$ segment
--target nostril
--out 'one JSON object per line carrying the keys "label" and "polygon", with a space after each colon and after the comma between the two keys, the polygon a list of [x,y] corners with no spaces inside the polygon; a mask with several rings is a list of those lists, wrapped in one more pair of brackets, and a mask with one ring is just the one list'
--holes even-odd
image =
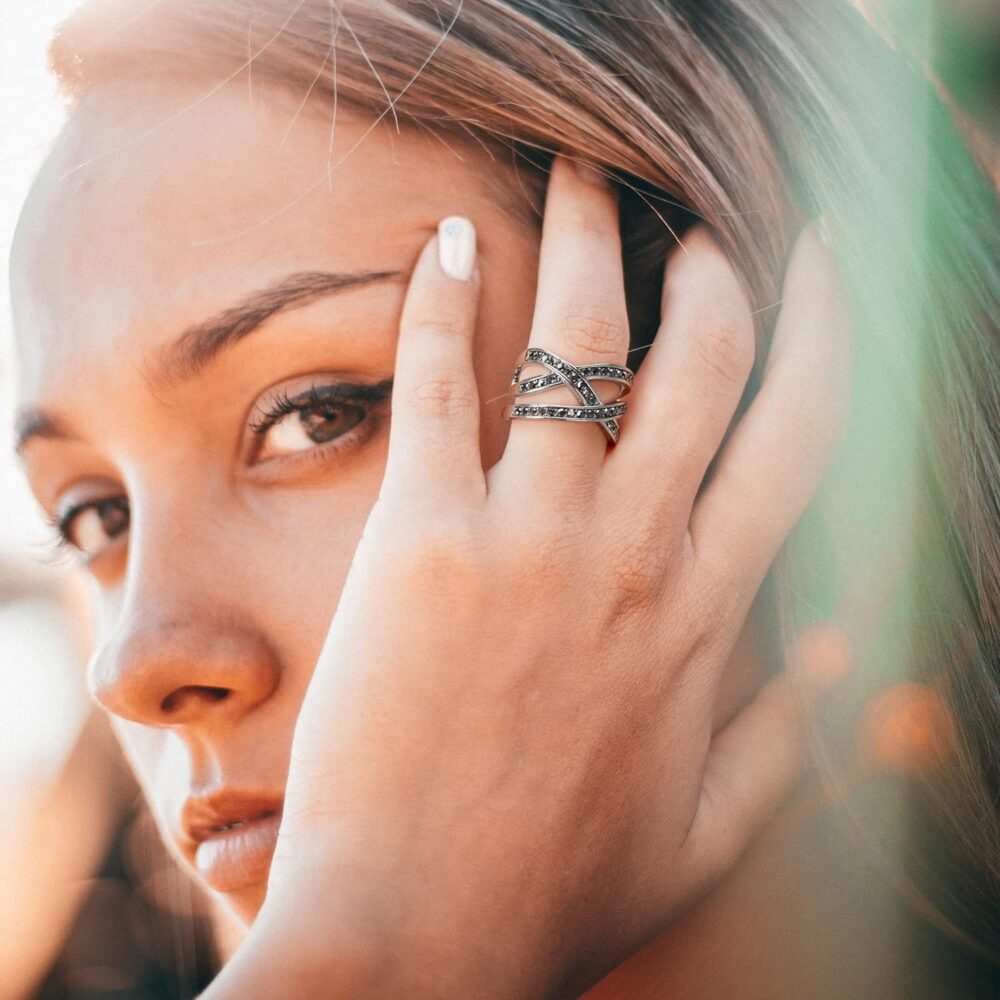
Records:
{"label": "nostril", "polygon": [[161,701],[161,709],[164,713],[171,714],[182,708],[185,703],[192,700],[206,702],[222,702],[232,693],[230,688],[198,685],[188,685],[176,689]]}

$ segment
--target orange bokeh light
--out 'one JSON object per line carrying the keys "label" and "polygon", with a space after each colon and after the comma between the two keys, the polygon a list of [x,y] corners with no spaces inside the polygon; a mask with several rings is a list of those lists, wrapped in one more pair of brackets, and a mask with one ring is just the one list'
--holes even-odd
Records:
{"label": "orange bokeh light", "polygon": [[861,724],[861,740],[863,748],[876,764],[912,774],[926,773],[940,766],[952,752],[955,738],[955,725],[951,711],[937,692],[920,683],[908,682],[895,685],[879,693],[868,705]]}

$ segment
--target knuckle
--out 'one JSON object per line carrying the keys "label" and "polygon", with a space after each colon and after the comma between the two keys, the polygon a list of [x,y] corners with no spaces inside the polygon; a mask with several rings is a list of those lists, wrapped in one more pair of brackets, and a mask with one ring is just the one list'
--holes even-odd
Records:
{"label": "knuckle", "polygon": [[754,345],[752,329],[734,318],[712,315],[698,325],[695,340],[699,364],[718,381],[727,387],[733,386],[742,387],[748,378],[754,362]]}
{"label": "knuckle", "polygon": [[433,314],[425,314],[422,310],[407,315],[401,324],[410,335],[414,335],[422,339],[433,339],[452,340],[456,338],[467,339],[469,323],[467,314],[459,309],[450,308],[444,304],[436,305]]}
{"label": "knuckle", "polygon": [[748,604],[746,589],[738,577],[727,564],[715,565],[701,558],[696,573],[691,574],[687,581],[684,601],[687,608],[689,620],[695,624],[688,633],[689,658],[694,660],[713,655],[719,650],[726,647],[730,633],[739,623]]}
{"label": "knuckle", "polygon": [[521,580],[530,580],[532,587],[544,591],[551,589],[561,590],[564,584],[573,577],[578,568],[576,556],[577,541],[559,525],[554,523],[550,528],[539,522],[520,531],[517,543],[506,552],[511,562],[511,572]]}
{"label": "knuckle", "polygon": [[412,316],[407,320],[406,327],[410,334],[418,337],[422,340],[444,340],[448,341],[457,339],[466,340],[469,335],[468,331],[469,325],[465,317],[457,312],[438,311],[432,316]]}
{"label": "knuckle", "polygon": [[618,229],[618,214],[606,203],[588,203],[579,203],[567,213],[566,224],[577,236],[592,240],[596,239],[603,242],[617,235]]}
{"label": "knuckle", "polygon": [[571,350],[577,351],[586,356],[611,356],[616,357],[621,354],[627,345],[628,333],[626,320],[608,309],[580,307],[572,311],[566,316],[561,325],[561,334],[564,341]]}
{"label": "knuckle", "polygon": [[438,370],[414,382],[410,390],[409,399],[410,403],[421,415],[438,418],[449,418],[473,412],[477,405],[476,397],[468,378],[463,374]]}
{"label": "knuckle", "polygon": [[689,607],[692,619],[705,623],[704,632],[709,632],[717,628],[720,622],[728,617],[735,586],[730,573],[725,572],[722,567],[702,566],[702,573],[693,579],[688,594]]}
{"label": "knuckle", "polygon": [[659,532],[651,529],[634,533],[632,537],[618,540],[612,557],[611,580],[611,591],[613,595],[613,619],[627,619],[650,608],[658,603],[670,577],[672,558],[671,548],[659,536]]}
{"label": "knuckle", "polygon": [[738,282],[729,259],[706,224],[700,222],[685,235],[682,246],[675,247],[670,256],[664,279],[664,288],[672,295],[682,295],[705,286],[717,289],[734,280]]}
{"label": "knuckle", "polygon": [[840,407],[835,401],[815,397],[802,400],[802,404],[798,407],[794,430],[795,439],[803,455],[824,455],[833,452],[838,446],[846,433],[846,421],[840,411]]}
{"label": "knuckle", "polygon": [[442,585],[454,586],[456,581],[469,579],[477,573],[482,559],[482,545],[477,531],[467,520],[456,516],[426,521],[417,531],[407,533],[406,538],[395,552],[395,560],[407,580],[436,589]]}

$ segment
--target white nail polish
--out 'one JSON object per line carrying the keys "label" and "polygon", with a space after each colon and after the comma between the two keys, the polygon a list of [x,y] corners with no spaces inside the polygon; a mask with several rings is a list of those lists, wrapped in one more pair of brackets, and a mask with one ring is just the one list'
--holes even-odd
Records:
{"label": "white nail polish", "polygon": [[439,261],[442,271],[451,278],[462,281],[467,281],[471,278],[474,268],[476,256],[476,237],[475,228],[469,220],[460,216],[450,216],[440,221],[438,228],[438,238]]}

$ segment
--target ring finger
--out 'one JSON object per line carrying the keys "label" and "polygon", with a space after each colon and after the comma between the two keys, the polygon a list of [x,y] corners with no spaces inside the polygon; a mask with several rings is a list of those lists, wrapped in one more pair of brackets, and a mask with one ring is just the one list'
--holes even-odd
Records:
{"label": "ring finger", "polygon": [[609,461],[609,488],[624,481],[635,494],[650,497],[650,506],[664,510],[678,531],[685,531],[696,494],[734,416],[755,360],[754,314],[731,261],[703,223],[693,228],[669,256],[663,288],[661,327],[636,379],[623,442]]}

